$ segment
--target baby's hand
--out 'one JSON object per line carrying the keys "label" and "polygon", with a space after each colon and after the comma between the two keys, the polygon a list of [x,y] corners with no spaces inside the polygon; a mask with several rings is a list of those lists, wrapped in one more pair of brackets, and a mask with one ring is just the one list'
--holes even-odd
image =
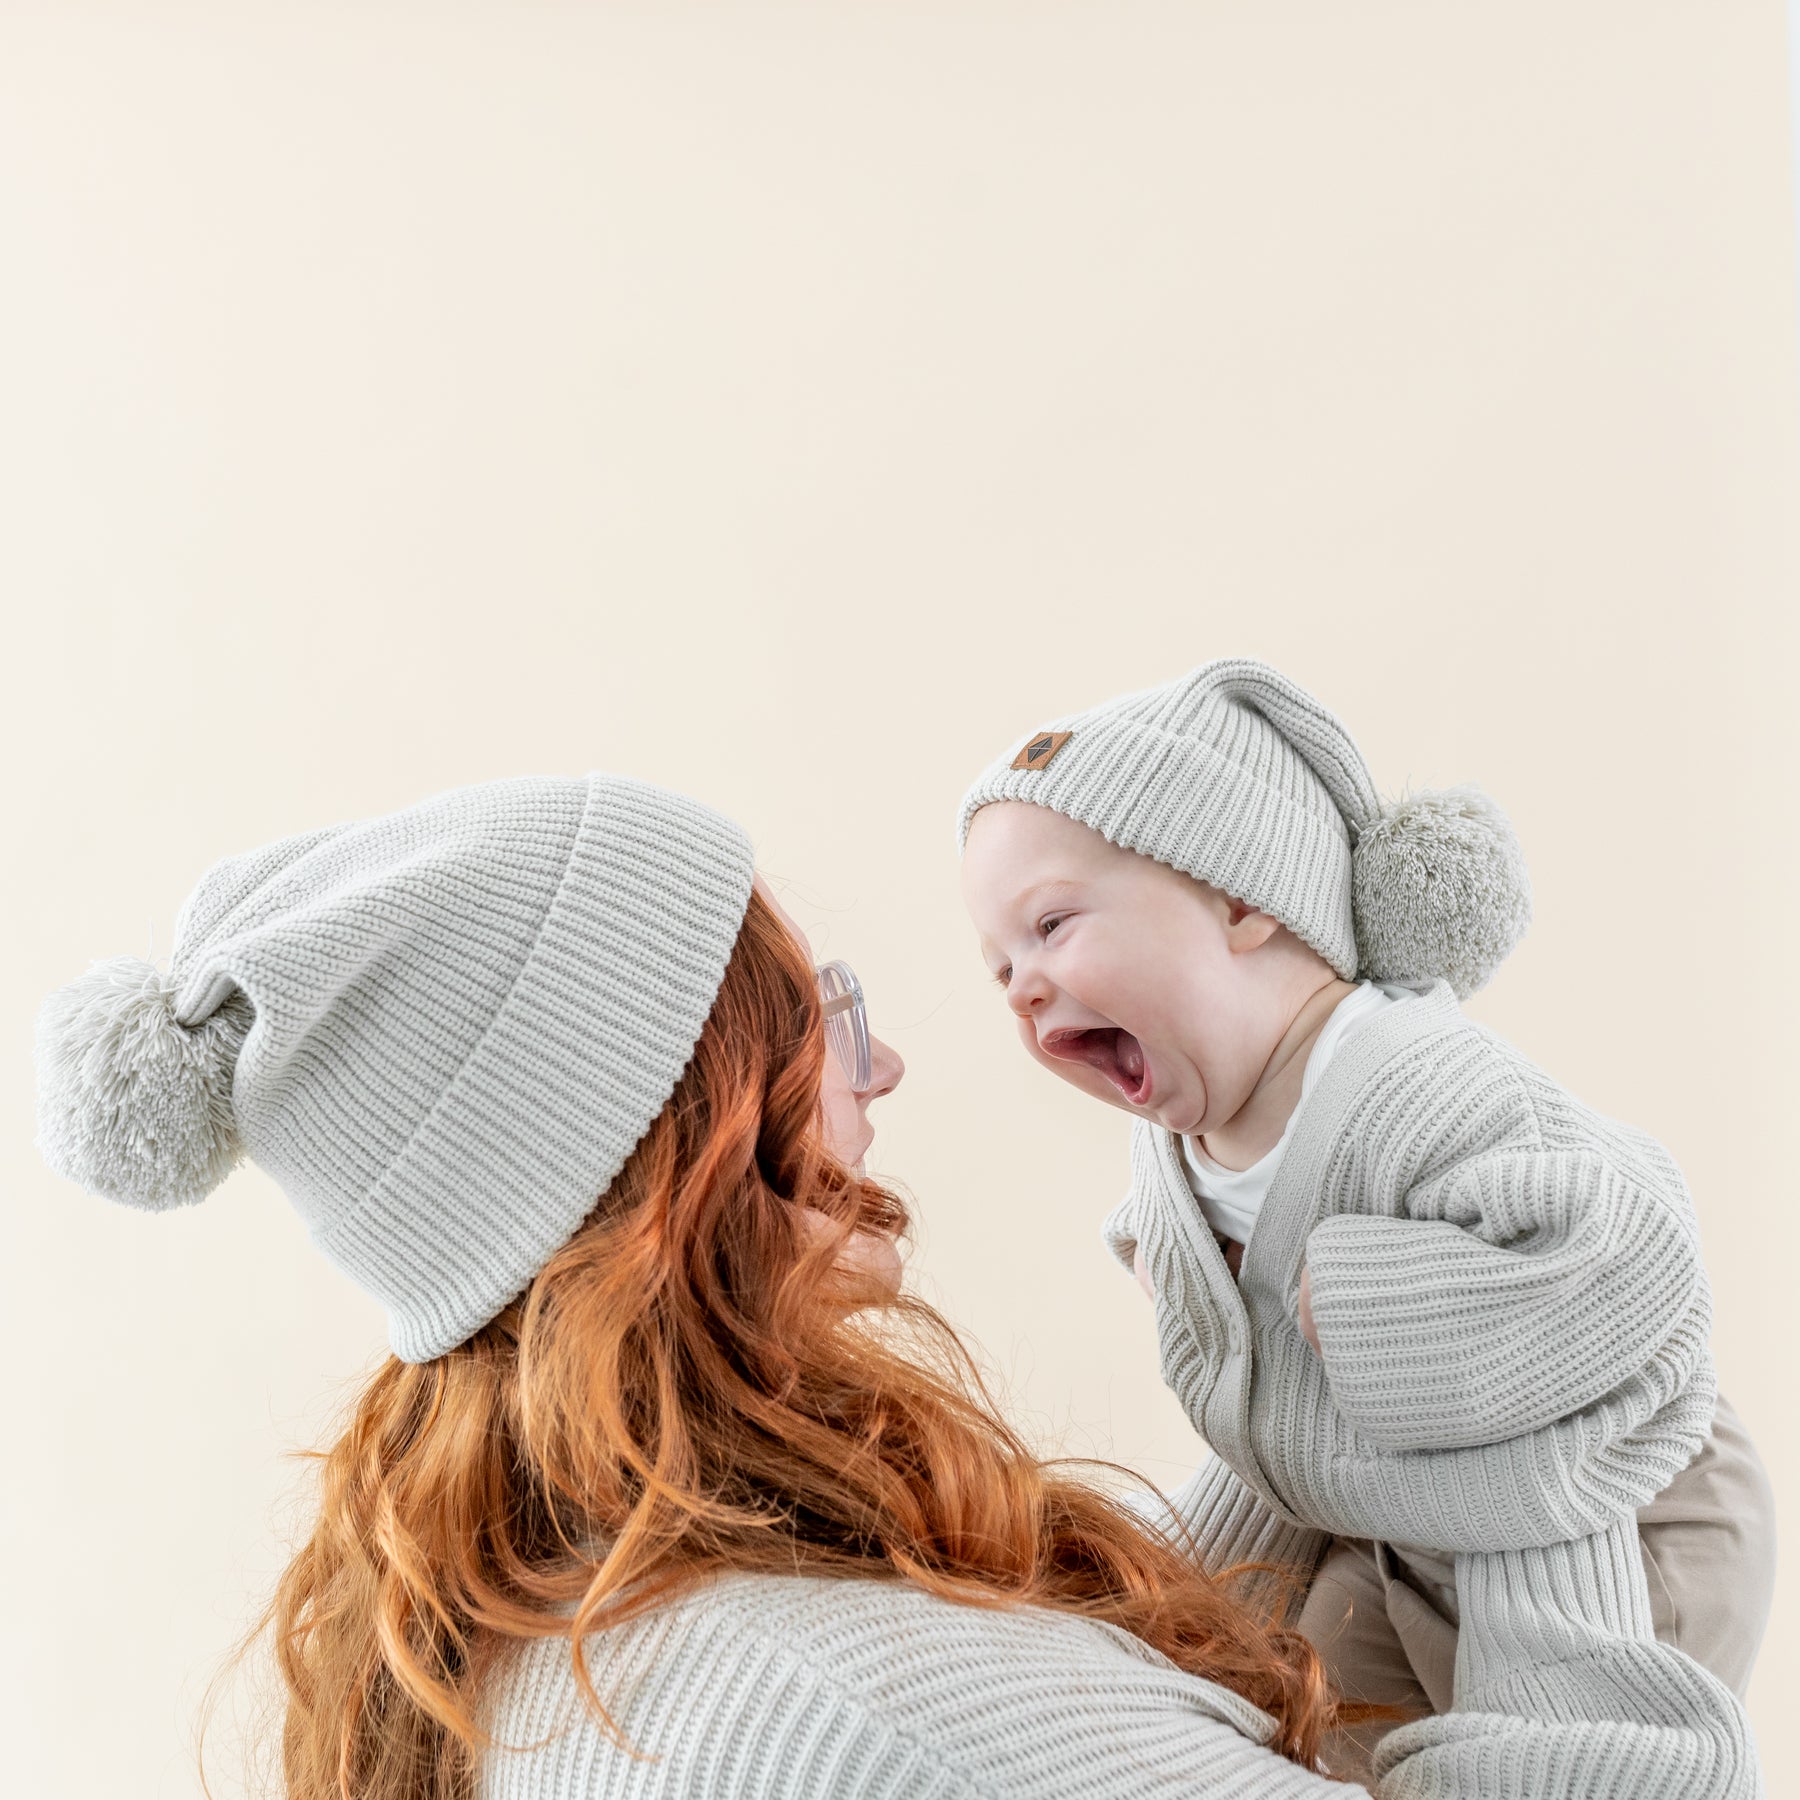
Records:
{"label": "baby's hand", "polygon": [[1303,1336],[1317,1354],[1322,1354],[1311,1305],[1310,1290],[1310,1270],[1303,1267],[1299,1284],[1297,1314],[1299,1328]]}

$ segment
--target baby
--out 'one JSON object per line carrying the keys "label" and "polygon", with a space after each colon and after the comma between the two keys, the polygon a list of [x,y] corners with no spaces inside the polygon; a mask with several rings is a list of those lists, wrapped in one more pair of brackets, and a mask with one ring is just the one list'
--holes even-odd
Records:
{"label": "baby", "polygon": [[[1751,1443],[1716,1389],[1708,1348],[1710,1302],[1690,1199],[1670,1155],[1643,1133],[1595,1114],[1458,1006],[1502,961],[1530,919],[1529,889],[1515,836],[1494,803],[1468,787],[1381,806],[1360,753],[1336,717],[1266,664],[1231,659],[1053,723],[1018,742],[970,788],[959,817],[966,903],[1028,1053],[1071,1086],[1134,1116],[1131,1189],[1105,1234],[1154,1299],[1164,1377],[1216,1454],[1173,1500],[1208,1566],[1269,1562],[1296,1576],[1290,1610],[1349,1696],[1427,1711],[1544,1711],[1545,1682],[1566,1687],[1552,1709],[1583,1718],[1584,1683],[1700,1679],[1697,1662],[1742,1695],[1768,1613],[1773,1575],[1773,1499]],[[1551,1676],[1507,1658],[1508,1622],[1550,1596],[1571,1613],[1566,1658]],[[1332,1768],[1369,1779],[1369,1741],[1335,1744]]]}

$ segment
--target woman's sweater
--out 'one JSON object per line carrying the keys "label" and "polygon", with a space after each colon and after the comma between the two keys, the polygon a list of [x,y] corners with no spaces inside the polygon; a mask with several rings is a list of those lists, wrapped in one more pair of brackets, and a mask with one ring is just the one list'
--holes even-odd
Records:
{"label": "woman's sweater", "polygon": [[[1349,1792],[1267,1750],[1271,1720],[1231,1691],[1184,1673],[1122,1630],[1053,1611],[959,1605],[896,1583],[755,1575],[724,1578],[630,1626],[592,1634],[584,1643],[590,1674],[631,1747],[614,1744],[581,1702],[565,1637],[512,1646],[491,1687],[482,1720],[500,1744],[484,1753],[477,1800],[1151,1800],[1325,1800]],[[1489,1664],[1536,1716],[1457,1712],[1400,1728],[1379,1749],[1382,1800],[1561,1800],[1722,1800],[1756,1793],[1752,1753],[1731,1695],[1686,1659],[1612,1657],[1603,1672],[1583,1666],[1583,1632],[1553,1580],[1489,1648]],[[1636,1561],[1636,1545],[1619,1539],[1615,1561]]]}

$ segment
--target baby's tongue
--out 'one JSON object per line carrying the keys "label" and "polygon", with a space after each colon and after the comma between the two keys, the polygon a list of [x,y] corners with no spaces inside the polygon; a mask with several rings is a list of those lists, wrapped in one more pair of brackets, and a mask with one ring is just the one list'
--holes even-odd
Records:
{"label": "baby's tongue", "polygon": [[1145,1061],[1141,1046],[1131,1034],[1117,1028],[1096,1028],[1084,1033],[1077,1043],[1083,1058],[1113,1082],[1127,1099],[1134,1101],[1142,1090],[1145,1072]]}

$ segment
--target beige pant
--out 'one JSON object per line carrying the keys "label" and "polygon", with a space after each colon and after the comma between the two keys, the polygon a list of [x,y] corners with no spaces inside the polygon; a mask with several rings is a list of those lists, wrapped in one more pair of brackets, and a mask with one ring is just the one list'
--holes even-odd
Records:
{"label": "beige pant", "polygon": [[[1711,1436],[1693,1463],[1637,1515],[1656,1637],[1688,1653],[1743,1696],[1772,1603],[1775,1554],[1774,1504],[1769,1482],[1742,1424],[1721,1395]],[[1452,1706],[1457,1614],[1453,1556],[1366,1540],[1336,1538],[1328,1547],[1297,1624],[1320,1652],[1335,1686],[1349,1698],[1395,1705],[1416,1718]],[[1375,1742],[1391,1722],[1342,1731],[1326,1746],[1325,1761],[1334,1773],[1372,1786],[1368,1758]]]}

